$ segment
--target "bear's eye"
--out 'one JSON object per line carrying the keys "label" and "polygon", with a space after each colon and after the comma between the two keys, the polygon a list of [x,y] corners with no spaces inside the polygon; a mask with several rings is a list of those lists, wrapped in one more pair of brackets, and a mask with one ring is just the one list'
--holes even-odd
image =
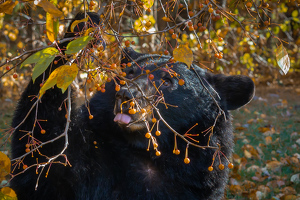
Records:
{"label": "bear's eye", "polygon": [[162,85],[165,87],[167,87],[171,86],[172,82],[171,79],[167,78],[165,78],[160,81],[162,81]]}

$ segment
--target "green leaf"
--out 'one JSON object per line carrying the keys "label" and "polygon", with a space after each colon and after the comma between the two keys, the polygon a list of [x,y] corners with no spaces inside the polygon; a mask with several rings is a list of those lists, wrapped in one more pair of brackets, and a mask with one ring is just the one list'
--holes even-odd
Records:
{"label": "green leaf", "polygon": [[72,41],[67,45],[65,53],[67,54],[71,54],[79,52],[79,51],[87,45],[89,41],[93,39],[91,36],[85,36],[81,37],[77,39]]}
{"label": "green leaf", "polygon": [[285,75],[288,73],[290,66],[290,60],[288,54],[286,50],[283,46],[282,43],[281,45],[277,47],[275,51],[276,53],[276,59],[279,66],[281,68]]}
{"label": "green leaf", "polygon": [[78,73],[78,69],[77,64],[73,63],[71,66],[67,65],[61,66],[63,67],[59,72],[57,78],[57,87],[62,89],[62,93],[64,93],[68,87],[74,80],[76,77]]}
{"label": "green leaf", "polygon": [[58,74],[64,65],[56,69],[51,73],[49,77],[43,85],[40,90],[39,94],[39,98],[41,98],[45,91],[53,87],[57,82],[57,78]]}
{"label": "green leaf", "polygon": [[46,32],[48,39],[52,42],[56,40],[58,32],[59,26],[59,21],[58,19],[54,19],[54,18],[50,13],[46,13]]}
{"label": "green leaf", "polygon": [[34,68],[33,67],[33,72],[32,76],[33,82],[34,82],[36,78],[42,74],[48,67],[50,63],[54,60],[55,56],[57,55],[59,51],[55,48],[53,47],[49,47],[47,48],[42,50],[32,55],[24,61],[20,67],[22,68],[24,65],[29,64],[35,63],[36,64]]}
{"label": "green leaf", "polygon": [[296,10],[292,11],[292,14],[291,14],[293,18],[296,18],[298,15],[298,10]]}

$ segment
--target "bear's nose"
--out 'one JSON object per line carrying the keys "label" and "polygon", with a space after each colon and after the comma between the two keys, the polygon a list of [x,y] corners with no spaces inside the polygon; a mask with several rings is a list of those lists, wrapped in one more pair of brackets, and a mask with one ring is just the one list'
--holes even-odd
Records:
{"label": "bear's nose", "polygon": [[123,88],[120,89],[116,94],[116,99],[121,99],[122,102],[127,101],[134,98],[131,94],[129,90],[128,89],[123,87]]}

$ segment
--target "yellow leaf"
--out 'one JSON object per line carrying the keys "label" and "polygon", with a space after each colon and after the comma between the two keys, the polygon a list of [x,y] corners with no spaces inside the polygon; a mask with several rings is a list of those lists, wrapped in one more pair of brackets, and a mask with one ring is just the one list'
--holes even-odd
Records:
{"label": "yellow leaf", "polygon": [[244,154],[246,158],[251,158],[252,156],[250,152],[246,150],[244,150]]}
{"label": "yellow leaf", "polygon": [[41,7],[47,12],[51,14],[53,14],[51,15],[55,18],[58,18],[63,16],[63,13],[59,10],[58,10],[54,4],[46,0],[40,0],[37,5]]}
{"label": "yellow leaf", "polygon": [[4,198],[2,199],[13,200],[17,200],[17,196],[15,192],[15,191],[8,187],[3,187],[0,192],[4,195]]}
{"label": "yellow leaf", "polygon": [[54,18],[50,13],[46,13],[46,31],[48,39],[52,42],[54,42],[56,40],[58,32],[59,26],[59,21],[58,19],[54,19]]}
{"label": "yellow leaf", "polygon": [[268,145],[272,143],[272,137],[271,136],[267,136],[266,138],[265,136],[265,141],[266,145]]}
{"label": "yellow leaf", "polygon": [[78,73],[78,69],[77,64],[73,63],[71,66],[65,65],[61,67],[63,67],[59,72],[58,76],[57,77],[57,87],[62,89],[63,94],[64,93],[68,87],[73,81],[76,77]]}
{"label": "yellow leaf", "polygon": [[85,18],[80,20],[75,20],[71,25],[71,29],[70,27],[71,32],[74,32],[74,28],[80,23],[83,22],[87,22],[88,21],[88,17]]}
{"label": "yellow leaf", "polygon": [[41,98],[45,91],[53,87],[57,82],[57,77],[59,72],[62,68],[64,66],[62,66],[56,69],[51,73],[49,77],[43,85],[40,90],[39,97],[40,98]]}
{"label": "yellow leaf", "polygon": [[9,174],[11,170],[11,164],[10,160],[7,155],[1,152],[0,153],[0,182],[5,179],[5,176]]}
{"label": "yellow leaf", "polygon": [[154,0],[140,0],[144,3],[143,7],[146,9],[148,9],[152,7],[154,3]]}
{"label": "yellow leaf", "polygon": [[5,2],[0,5],[0,13],[12,14],[13,10],[13,9],[18,3],[18,1],[13,2],[10,0],[9,0]]}
{"label": "yellow leaf", "polygon": [[173,51],[173,56],[176,61],[185,63],[185,65],[186,63],[189,69],[193,61],[193,54],[192,50],[187,46],[189,45],[181,45]]}
{"label": "yellow leaf", "polygon": [[281,45],[277,47],[275,51],[276,53],[276,59],[279,66],[286,76],[287,72],[288,73],[290,66],[290,60],[288,54],[286,50],[283,46],[282,43]]}

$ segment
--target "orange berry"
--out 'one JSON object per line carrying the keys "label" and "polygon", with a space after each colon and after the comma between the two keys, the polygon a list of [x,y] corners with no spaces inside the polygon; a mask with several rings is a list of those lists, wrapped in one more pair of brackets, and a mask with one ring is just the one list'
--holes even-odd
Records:
{"label": "orange berry", "polygon": [[189,31],[193,31],[194,29],[194,27],[193,26],[189,26]]}
{"label": "orange berry", "polygon": [[149,28],[152,24],[149,20],[148,23],[147,21],[145,25],[147,25],[145,26]]}
{"label": "orange berry", "polygon": [[151,133],[149,132],[148,131],[145,135],[145,137],[149,139],[150,137],[151,139]]}
{"label": "orange berry", "polygon": [[89,115],[89,118],[90,120],[93,119],[93,115]]}
{"label": "orange berry", "polygon": [[135,114],[136,113],[136,109],[132,108],[134,109],[130,109],[129,112],[129,114]]}
{"label": "orange berry", "polygon": [[14,73],[13,76],[14,79],[17,79],[18,78],[18,74],[16,73]]}
{"label": "orange berry", "polygon": [[6,70],[10,70],[10,66],[6,66]]}
{"label": "orange berry", "polygon": [[160,136],[161,135],[161,131],[156,131],[155,134],[156,136]]}
{"label": "orange berry", "polygon": [[134,45],[135,45],[135,41],[131,41],[131,44]]}
{"label": "orange berry", "polygon": [[156,121],[156,118],[152,118],[152,122],[155,123],[156,123],[157,119]]}
{"label": "orange berry", "polygon": [[223,58],[223,54],[224,53],[220,52],[218,58],[221,59]]}
{"label": "orange berry", "polygon": [[100,87],[95,88],[98,90],[96,91],[101,91],[102,88]]}
{"label": "orange berry", "polygon": [[25,147],[28,148],[30,147],[30,144],[26,144]]}
{"label": "orange berry", "polygon": [[125,85],[127,83],[123,80],[121,80],[120,83],[121,85]]}
{"label": "orange berry", "polygon": [[224,170],[224,165],[222,164],[220,164],[219,167],[220,170]]}
{"label": "orange berry", "polygon": [[180,150],[178,149],[176,149],[174,153],[175,155],[179,155],[180,154]]}
{"label": "orange berry", "polygon": [[30,152],[30,150],[31,149],[27,148],[25,150],[26,153]]}
{"label": "orange berry", "polygon": [[40,83],[40,87],[42,87],[44,84],[45,83]]}
{"label": "orange berry", "polygon": [[252,6],[252,3],[251,2],[247,2],[246,6],[249,8],[253,7]]}
{"label": "orange berry", "polygon": [[221,38],[220,36],[218,39],[219,42],[222,42],[223,40],[222,36]]}
{"label": "orange berry", "polygon": [[23,168],[24,170],[28,168],[28,166],[27,165],[23,165]]}
{"label": "orange berry", "polygon": [[147,70],[145,71],[147,75],[148,74],[150,73],[150,70]]}
{"label": "orange berry", "polygon": [[186,164],[189,164],[190,163],[190,159],[186,157],[184,160],[185,165]]}
{"label": "orange berry", "polygon": [[114,63],[112,64],[111,64],[110,68],[112,69],[116,69],[117,67],[118,66]]}
{"label": "orange berry", "polygon": [[156,148],[158,147],[158,144],[157,143],[153,143],[153,147]]}
{"label": "orange berry", "polygon": [[170,29],[169,31],[169,35],[170,33],[171,35],[174,33],[174,29]]}
{"label": "orange berry", "polygon": [[133,65],[131,63],[127,63],[127,67],[131,67]]}
{"label": "orange berry", "polygon": [[190,20],[188,23],[188,26],[192,26],[193,24]]}
{"label": "orange berry", "polygon": [[219,57],[219,53],[215,53],[214,56],[218,58]]}
{"label": "orange berry", "polygon": [[190,17],[194,16],[194,15],[193,11],[189,11],[189,15]]}
{"label": "orange berry", "polygon": [[164,53],[164,55],[168,55],[169,54],[168,50],[165,50]]}
{"label": "orange berry", "polygon": [[107,79],[107,82],[111,82],[111,78],[109,76]]}
{"label": "orange berry", "polygon": [[115,48],[112,47],[111,49],[110,47],[110,51],[113,52],[115,51]]}
{"label": "orange berry", "polygon": [[86,81],[89,85],[92,81],[91,79],[87,79]]}
{"label": "orange berry", "polygon": [[115,90],[118,91],[120,90],[120,85],[117,84],[115,87]]}
{"label": "orange berry", "polygon": [[176,39],[177,37],[177,35],[176,34],[172,34],[171,38],[172,36],[172,39]]}
{"label": "orange berry", "polygon": [[270,24],[269,21],[264,21],[265,26],[268,26]]}
{"label": "orange berry", "polygon": [[143,113],[146,113],[146,109],[142,108],[144,109],[141,109],[142,114]]}
{"label": "orange berry", "polygon": [[210,8],[208,9],[209,13],[211,13],[215,10],[212,8]]}
{"label": "orange berry", "polygon": [[204,6],[201,2],[199,5],[199,6],[201,10]]}
{"label": "orange berry", "polygon": [[41,131],[41,134],[45,134],[46,132],[43,128]]}
{"label": "orange berry", "polygon": [[179,6],[179,8],[183,8],[184,6],[184,5],[180,3]]}
{"label": "orange berry", "polygon": [[134,100],[133,102],[132,100],[130,103],[130,107],[131,105],[133,107],[135,104]]}
{"label": "orange berry", "polygon": [[105,93],[106,90],[104,89],[106,88],[102,88],[101,91],[103,93]]}
{"label": "orange berry", "polygon": [[92,92],[93,90],[93,88],[89,88],[89,91]]}
{"label": "orange berry", "polygon": [[94,1],[90,1],[90,6],[92,6],[96,5]]}
{"label": "orange berry", "polygon": [[97,143],[97,141],[93,141],[93,144],[96,145]]}
{"label": "orange berry", "polygon": [[211,166],[209,167],[208,168],[209,171],[213,171],[213,167]]}
{"label": "orange berry", "polygon": [[228,166],[229,169],[233,169],[234,166],[233,163],[229,163]]}
{"label": "orange berry", "polygon": [[183,79],[179,79],[178,84],[181,86],[185,84],[185,81]]}
{"label": "orange berry", "polygon": [[126,41],[125,42],[125,46],[128,47],[130,46],[130,41],[128,40]]}
{"label": "orange berry", "polygon": [[149,74],[149,79],[152,80],[154,79],[154,75],[153,74]]}
{"label": "orange berry", "polygon": [[161,154],[161,152],[160,151],[156,151],[156,156],[160,156]]}

